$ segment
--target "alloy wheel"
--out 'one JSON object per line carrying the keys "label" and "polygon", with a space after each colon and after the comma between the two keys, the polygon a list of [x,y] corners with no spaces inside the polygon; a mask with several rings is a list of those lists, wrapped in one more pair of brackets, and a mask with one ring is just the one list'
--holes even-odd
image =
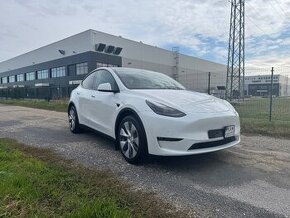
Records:
{"label": "alloy wheel", "polygon": [[124,122],[120,129],[120,133],[119,134],[120,138],[119,139],[121,150],[121,151],[128,159],[132,159],[137,155],[139,147],[139,135],[137,130],[134,124],[130,121],[125,121],[127,122]]}
{"label": "alloy wheel", "polygon": [[69,125],[72,132],[75,128],[76,120],[76,116],[74,108],[72,107],[69,112]]}

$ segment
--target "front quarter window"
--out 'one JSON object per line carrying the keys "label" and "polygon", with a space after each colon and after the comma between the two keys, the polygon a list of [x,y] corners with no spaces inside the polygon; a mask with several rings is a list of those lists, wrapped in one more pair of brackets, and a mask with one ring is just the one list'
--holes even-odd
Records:
{"label": "front quarter window", "polygon": [[117,90],[119,89],[117,84],[114,78],[111,74],[111,73],[106,70],[98,70],[97,73],[98,71],[96,78],[95,90],[96,89],[98,89],[98,87],[100,84],[109,83],[111,86],[112,90]]}
{"label": "front quarter window", "polygon": [[82,87],[86,89],[92,89],[94,88],[96,73],[93,73],[91,74],[84,79],[82,83]]}

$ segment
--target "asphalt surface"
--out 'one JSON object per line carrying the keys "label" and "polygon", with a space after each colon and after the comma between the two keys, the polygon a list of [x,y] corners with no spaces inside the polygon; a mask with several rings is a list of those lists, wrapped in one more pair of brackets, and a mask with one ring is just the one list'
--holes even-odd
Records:
{"label": "asphalt surface", "polygon": [[176,208],[189,210],[192,216],[230,217],[290,217],[290,140],[273,138],[261,136],[242,136],[242,142],[238,145],[226,150],[214,153],[184,157],[158,158],[154,157],[143,165],[135,166],[126,163],[119,151],[115,151],[113,142],[103,136],[90,132],[75,135],[70,133],[67,122],[67,115],[64,113],[13,106],[0,105],[0,137],[12,138],[28,145],[52,149],[69,159],[74,160],[85,166],[101,170],[111,171],[122,179],[132,184],[134,189],[142,189],[155,192],[159,197],[173,204]]}

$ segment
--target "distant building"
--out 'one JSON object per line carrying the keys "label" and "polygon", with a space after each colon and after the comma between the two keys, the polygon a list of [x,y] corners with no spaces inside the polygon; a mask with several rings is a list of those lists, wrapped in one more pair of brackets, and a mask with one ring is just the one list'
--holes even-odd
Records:
{"label": "distant building", "polygon": [[[209,88],[214,91],[219,86],[225,86],[226,76],[226,66],[224,65],[181,54],[175,49],[171,51],[148,45],[120,37],[93,30],[88,30],[48,45],[18,56],[0,63],[0,96],[13,96],[33,98],[59,97],[57,96],[65,97],[69,96],[70,91],[78,85],[87,73],[99,67],[106,66],[133,67],[161,72],[172,77],[189,89],[203,92],[207,92]],[[211,72],[211,80],[208,84],[208,72]]]}
{"label": "distant building", "polygon": [[[268,96],[270,95],[271,87],[271,75],[257,75],[253,76],[245,76],[245,95],[248,96]],[[290,96],[290,80],[288,76],[278,74],[273,76],[273,95],[276,96]]]}

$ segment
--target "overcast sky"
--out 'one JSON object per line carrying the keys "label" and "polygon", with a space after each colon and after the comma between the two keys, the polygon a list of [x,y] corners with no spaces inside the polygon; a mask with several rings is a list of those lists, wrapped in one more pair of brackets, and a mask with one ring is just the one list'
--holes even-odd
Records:
{"label": "overcast sky", "polygon": [[[227,49],[229,28],[230,4],[228,0],[124,0],[6,0],[0,0],[0,61],[5,60],[88,29],[93,29],[154,45],[171,50],[173,46],[179,46],[182,53],[225,64],[227,60]],[[255,66],[290,65],[290,0],[246,0],[246,63],[248,67]]]}

